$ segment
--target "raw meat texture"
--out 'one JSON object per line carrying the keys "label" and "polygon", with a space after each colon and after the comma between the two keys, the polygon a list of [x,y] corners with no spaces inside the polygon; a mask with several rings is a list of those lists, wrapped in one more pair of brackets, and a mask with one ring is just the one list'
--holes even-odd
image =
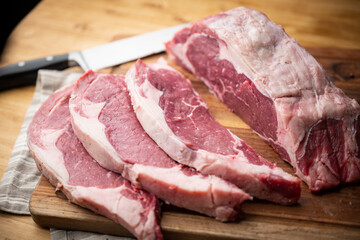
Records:
{"label": "raw meat texture", "polygon": [[79,79],[70,101],[70,109],[72,117],[72,123],[75,133],[88,151],[100,165],[108,169],[118,172],[137,186],[154,194],[168,203],[212,216],[222,221],[234,220],[238,218],[241,203],[246,199],[250,199],[249,195],[245,193],[234,185],[214,176],[205,176],[190,168],[181,165],[169,158],[145,132],[136,118],[124,80],[124,76],[97,73],[90,71]]}
{"label": "raw meat texture", "polygon": [[299,179],[285,172],[259,155],[243,141],[217,122],[211,115],[206,104],[200,96],[193,88],[190,82],[179,72],[167,65],[165,60],[161,59],[156,63],[147,66],[139,60],[128,72],[126,76],[126,81],[137,117],[145,130],[168,155],[178,162],[192,167],[205,174],[209,174],[218,176],[233,183],[252,195],[259,198],[283,204],[292,204],[298,201],[301,191]]}
{"label": "raw meat texture", "polygon": [[71,92],[75,85],[71,85],[57,91],[48,98],[37,112],[34,117],[28,129],[28,146],[36,162],[39,169],[57,189],[62,191],[70,201],[105,216],[122,225],[126,228],[139,239],[162,239],[161,230],[159,224],[159,216],[160,210],[156,196],[138,189],[118,174],[102,168],[86,151],[80,142],[76,137],[71,126],[70,115],[68,104]]}
{"label": "raw meat texture", "polygon": [[282,27],[272,22],[262,13],[256,10],[240,7],[235,9],[205,18],[178,32],[171,41],[166,44],[167,51],[175,62],[193,73],[207,85],[213,93],[277,151],[283,159],[292,165],[297,175],[307,183],[311,191],[317,191],[333,187],[343,182],[354,182],[360,179],[359,145],[360,141],[359,126],[359,115],[360,107],[356,100],[348,98],[343,92],[332,83],[330,78],[321,65],[303,48],[292,38],[285,33]]}

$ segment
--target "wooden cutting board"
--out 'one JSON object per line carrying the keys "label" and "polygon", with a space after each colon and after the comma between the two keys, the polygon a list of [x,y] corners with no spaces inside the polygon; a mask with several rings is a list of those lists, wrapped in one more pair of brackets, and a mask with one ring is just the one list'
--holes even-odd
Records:
{"label": "wooden cutting board", "polygon": [[[360,183],[339,187],[316,194],[310,193],[306,185],[302,183],[302,195],[299,203],[293,206],[283,206],[259,200],[248,201],[243,204],[244,218],[234,223],[221,223],[212,218],[172,206],[162,204],[162,210],[161,227],[166,239],[302,239],[360,239]],[[35,222],[42,226],[49,227],[89,231],[124,236],[132,236],[129,232],[121,226],[104,217],[69,202],[61,192],[55,192],[55,188],[47,181],[45,177],[41,177],[38,185],[34,191],[30,203],[30,211]],[[307,48],[310,52],[326,69],[334,79],[335,84],[344,90],[347,95],[360,101],[360,50],[352,50],[324,48]],[[260,154],[269,160],[276,163],[287,172],[293,173],[291,166],[282,161],[272,148],[263,141],[244,124],[241,119],[232,113],[208,91],[206,87],[192,75],[176,67],[192,80],[195,89],[200,93],[207,103],[213,116],[222,124],[229,128],[232,132],[244,140]],[[118,67],[104,70],[104,72],[125,73],[132,63],[128,63]],[[144,62],[151,62],[162,56],[166,58],[165,53],[147,58]]]}

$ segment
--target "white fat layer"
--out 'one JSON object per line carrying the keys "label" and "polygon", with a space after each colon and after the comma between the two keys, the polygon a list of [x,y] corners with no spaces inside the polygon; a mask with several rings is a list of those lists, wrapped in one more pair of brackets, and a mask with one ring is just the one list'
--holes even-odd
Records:
{"label": "white fat layer", "polygon": [[[156,89],[146,78],[142,85],[138,86],[136,75],[136,69],[134,65],[128,72],[126,76],[126,82],[130,93],[133,106],[138,119],[144,129],[155,142],[172,158],[182,164],[193,167],[201,172],[204,171],[213,164],[219,167],[218,171],[211,172],[211,174],[217,174],[228,171],[242,175],[253,175],[254,177],[259,174],[275,174],[282,177],[287,180],[294,181],[298,179],[278,168],[272,169],[264,165],[260,166],[251,164],[242,151],[236,150],[238,155],[224,155],[213,153],[200,149],[196,151],[189,148],[174,133],[167,124],[165,119],[165,115],[159,104],[159,99],[163,92]],[[243,141],[233,134],[232,135],[236,142],[233,146],[239,146]],[[148,93],[146,96],[141,96],[140,91]],[[154,64],[150,66],[152,68],[158,64]],[[157,69],[162,68],[159,64]],[[232,164],[239,166],[235,168]]]}
{"label": "white fat layer", "polygon": [[151,166],[137,164],[133,164],[134,171],[143,174],[141,175],[146,175],[151,178],[165,183],[170,186],[176,186],[177,188],[191,192],[208,192],[211,186],[211,182],[209,181],[201,175],[197,174],[192,176],[188,176],[181,172],[181,167],[180,165],[170,168],[162,168]]}
{"label": "white fat layer", "polygon": [[64,133],[64,129],[58,130],[60,129],[45,129],[40,132],[41,143],[45,146],[41,147],[29,142],[29,147],[35,154],[36,152],[36,157],[46,169],[50,172],[61,182],[67,182],[69,178],[69,174],[65,166],[62,152],[56,147],[56,142],[60,136]]}
{"label": "white fat layer", "polygon": [[[220,49],[220,59],[229,61],[239,74],[245,74],[255,85],[260,92],[274,101],[277,115],[278,125],[277,131],[278,135],[277,143],[287,151],[293,166],[297,166],[295,152],[299,150],[305,153],[305,149],[298,149],[301,141],[308,138],[308,134],[313,126],[322,119],[330,118],[344,121],[343,126],[344,137],[346,137],[345,146],[345,158],[348,162],[349,179],[355,179],[356,175],[360,176],[359,169],[360,163],[360,159],[351,154],[357,151],[356,142],[353,129],[354,121],[359,116],[360,107],[356,100],[350,99],[340,90],[336,88],[323,68],[311,55],[292,38],[285,33],[282,27],[272,22],[263,14],[255,10],[240,7],[226,12],[220,17],[207,18],[197,23],[206,27],[215,32],[220,41],[218,41]],[[203,34],[195,33],[189,37],[184,44],[172,44],[171,49],[180,60],[194,73],[194,69],[185,53],[193,40]],[[310,178],[302,174],[297,170],[298,175],[310,185]],[[223,94],[215,90],[215,94],[221,99]],[[325,171],[323,167],[319,166],[319,170]],[[202,79],[208,85],[207,79]]]}
{"label": "white fat layer", "polygon": [[74,129],[74,131],[77,136],[91,156],[103,167],[114,171],[119,172],[119,171],[113,162],[114,159],[119,165],[123,164],[122,159],[118,155],[116,151],[107,138],[105,134],[105,127],[99,120],[99,116],[106,102],[96,103],[86,100],[82,99],[80,103],[84,113],[87,116],[82,116],[75,110],[75,106],[70,102],[70,111],[72,118],[72,122]]}
{"label": "white fat layer", "polygon": [[[195,73],[195,69],[194,67],[189,60],[186,54],[188,47],[188,45],[192,42],[193,36],[190,36],[189,40],[184,44],[173,44],[171,48],[172,51],[177,54],[176,55],[186,67],[187,67],[190,72]],[[195,33],[194,35],[196,35]]]}
{"label": "white fat layer", "polygon": [[[102,189],[95,187],[76,186],[67,184],[69,180],[69,175],[63,159],[63,155],[55,145],[58,138],[64,133],[64,129],[59,130],[47,129],[40,132],[41,140],[44,144],[43,148],[33,144],[29,143],[31,150],[36,153],[37,160],[40,161],[43,168],[44,174],[48,172],[52,174],[47,176],[56,179],[57,185],[62,187],[60,188],[72,202],[91,209],[110,218],[126,227],[129,230],[136,236],[146,236],[149,234],[153,234],[153,228],[157,225],[154,211],[150,211],[145,222],[146,226],[143,226],[141,217],[144,211],[146,211],[138,200],[129,199],[120,192],[127,189],[125,185],[115,188],[108,188]],[[99,206],[95,207],[94,208],[94,204]]]}
{"label": "white fat layer", "polygon": [[[69,199],[71,201],[81,206],[92,209],[94,211],[105,216],[122,225],[134,234],[138,239],[154,239],[154,236],[148,237],[154,234],[154,229],[157,225],[156,217],[154,209],[144,209],[144,208],[138,199],[132,199],[123,195],[122,190],[128,190],[126,186],[124,185],[114,188],[107,188],[103,189],[95,187],[73,186],[75,185],[64,184],[62,190]],[[146,217],[143,213],[147,213]]]}
{"label": "white fat layer", "polygon": [[[242,52],[238,52],[230,45],[226,45],[222,42],[219,41],[219,49],[220,47],[219,59],[223,60],[227,60],[232,63],[232,64],[237,72],[237,73],[242,74],[243,74],[250,79],[254,79],[256,74],[249,64],[247,63],[246,58],[247,57],[245,53],[242,54]],[[222,71],[226,71],[226,68],[225,70]]]}
{"label": "white fat layer", "polygon": [[[215,176],[206,176],[199,174],[195,174],[190,176],[183,173],[181,169],[182,168],[181,164],[171,168],[161,168],[157,167],[135,164],[133,166],[133,170],[141,175],[145,175],[151,178],[164,183],[170,186],[176,186],[179,190],[188,192],[199,193],[203,192],[203,193],[222,192],[230,194],[244,194],[243,191],[238,188],[234,185],[229,183],[222,179]],[[208,199],[209,201],[212,199]]]}
{"label": "white fat layer", "polygon": [[152,69],[156,71],[157,70],[165,69],[169,71],[177,72],[179,71],[177,71],[173,68],[167,64],[166,60],[162,57],[161,57],[157,60],[158,61],[154,63],[150,63],[148,66]]}
{"label": "white fat layer", "polygon": [[[283,31],[282,27],[272,22],[263,14],[258,11],[245,8],[238,8],[227,12],[227,17],[208,22],[207,26],[215,31],[226,44],[221,46],[220,56],[224,59],[230,61],[239,73],[245,73],[252,81],[262,94],[274,100],[278,122],[279,143],[285,147],[288,152],[295,152],[298,148],[300,141],[304,138],[307,131],[321,119],[330,118],[339,119],[346,115],[350,115],[351,120],[358,116],[359,106],[356,100],[348,98],[332,84],[328,75],[319,63],[303,48]],[[351,138],[350,142],[354,142],[354,138]]]}
{"label": "white fat layer", "polygon": [[[112,219],[121,224],[125,226],[130,230],[132,230],[135,235],[140,236],[143,230],[142,222],[142,217],[141,217],[146,210],[142,206],[138,199],[132,199],[128,198],[120,192],[127,189],[124,185],[116,188],[108,188],[102,189],[95,187],[90,187],[76,186],[71,193],[75,201],[81,205],[83,201],[90,202],[92,206],[94,203],[101,207],[99,213],[103,214],[104,209],[109,212],[109,214],[113,215]],[[150,218],[148,224],[154,226],[154,219]]]}
{"label": "white fat layer", "polygon": [[[153,193],[160,198],[171,204],[200,212],[220,219],[227,220],[229,216],[227,214],[217,213],[217,209],[224,207],[230,209],[230,212],[234,211],[233,207],[252,197],[250,196],[236,186],[225,181],[215,176],[206,176],[199,174],[190,175],[183,173],[181,165],[177,165],[171,168],[161,168],[157,167],[135,164],[133,166],[133,170],[138,173],[139,182],[143,182],[144,189]],[[165,187],[168,191],[163,191]]]}
{"label": "white fat layer", "polygon": [[[360,159],[355,157],[353,153],[359,151],[358,146],[356,141],[345,141],[345,150],[346,148],[344,159],[347,160],[347,164],[345,166],[346,170],[348,174],[346,179],[342,179],[346,182],[352,182],[357,181],[360,175]],[[354,122],[358,117],[358,115],[356,119],[352,119],[348,118],[343,120],[344,121],[343,125],[344,139],[356,139],[355,137],[356,131],[354,126]]]}
{"label": "white fat layer", "polygon": [[[180,162],[179,160],[185,158],[190,158],[193,151],[184,144],[173,132],[168,126],[164,117],[165,116],[163,111],[159,105],[159,100],[163,93],[156,89],[147,79],[141,86],[137,86],[136,69],[134,65],[127,73],[126,77],[126,81],[129,92],[130,92],[132,104],[137,117],[143,128],[156,143],[172,158]],[[142,92],[147,95],[144,98],[140,92]]]}
{"label": "white fat layer", "polygon": [[[219,38],[223,40],[227,45],[228,54],[223,54],[224,59],[228,60],[234,64],[239,72],[248,75],[256,86],[264,95],[272,98],[276,98],[291,94],[295,94],[301,89],[308,89],[314,86],[312,80],[310,73],[309,68],[315,68],[319,66],[315,59],[307,55],[306,51],[295,43],[296,42],[283,31],[282,27],[272,22],[263,14],[257,11],[244,8],[238,8],[228,12],[226,17],[220,18],[215,21],[204,22],[209,28],[215,31]],[[307,64],[302,60],[306,56]],[[275,78],[277,81],[270,81]]]}
{"label": "white fat layer", "polygon": [[[181,165],[171,168],[164,168],[152,166],[147,166],[140,164],[127,164],[121,160],[104,134],[104,126],[99,122],[98,117],[104,105],[103,103],[99,104],[95,104],[89,101],[83,100],[78,104],[82,104],[82,108],[88,111],[85,116],[81,116],[75,111],[75,107],[70,102],[70,109],[75,133],[93,158],[99,162],[103,166],[111,170],[118,172],[137,186],[149,191],[162,198],[166,201],[174,199],[174,204],[183,204],[172,196],[166,194],[162,194],[163,188],[147,188],[147,186],[151,186],[157,182],[162,182],[167,185],[175,187],[177,190],[173,194],[179,193],[180,198],[184,192],[195,192],[200,193],[199,197],[207,202],[212,202],[211,194],[214,194],[213,185],[214,179],[197,174],[192,176],[186,175],[181,169]],[[227,182],[221,179],[216,179],[216,186],[221,185],[222,191],[229,191],[226,193],[230,196],[237,193],[237,196],[249,196],[234,185]],[[184,207],[195,210],[199,209],[191,207],[196,203],[193,200],[185,201]],[[121,168],[113,162],[120,162]],[[221,198],[225,201],[228,198]],[[195,182],[198,184],[193,184]]]}
{"label": "white fat layer", "polygon": [[156,225],[157,227],[157,218],[155,212],[156,211],[150,211],[147,216],[147,222],[146,220],[144,227],[143,225],[143,229],[140,229],[140,226],[138,227],[139,229],[135,229],[135,231],[140,232],[142,232],[141,238],[139,237],[140,240],[142,238],[145,240],[151,240],[156,238],[156,237],[154,230]]}
{"label": "white fat layer", "polygon": [[[197,158],[193,160],[193,165],[196,166],[195,168],[202,172],[209,174],[230,173],[233,175],[241,176],[243,177],[257,179],[257,176],[265,175],[269,175],[278,176],[286,180],[291,181],[297,181],[297,178],[285,172],[280,168],[276,167],[272,169],[265,165],[258,165],[250,164],[247,159],[241,150],[237,155],[232,155],[226,156],[218,154],[211,153],[207,151],[201,150],[197,150]],[[239,177],[239,181],[241,181],[241,177]],[[223,177],[227,178],[225,175]]]}

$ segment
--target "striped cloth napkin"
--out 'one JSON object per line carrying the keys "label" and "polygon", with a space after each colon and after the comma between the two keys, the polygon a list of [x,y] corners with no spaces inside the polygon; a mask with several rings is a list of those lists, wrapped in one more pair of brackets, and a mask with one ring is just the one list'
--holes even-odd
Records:
{"label": "striped cloth napkin", "polygon": [[[39,70],[34,96],[31,104],[27,112],[18,137],[10,157],[8,166],[2,178],[0,186],[0,210],[15,214],[30,215],[29,208],[29,203],[31,195],[38,182],[41,175],[38,171],[34,160],[29,152],[27,145],[26,134],[27,129],[36,111],[41,105],[53,92],[62,87],[76,81],[82,75],[79,73],[75,73],[50,70]],[[55,229],[51,229],[51,238],[54,240],[75,240],[79,239],[93,240],[97,239],[118,240],[126,240],[131,238],[118,237],[78,231],[68,231]]]}

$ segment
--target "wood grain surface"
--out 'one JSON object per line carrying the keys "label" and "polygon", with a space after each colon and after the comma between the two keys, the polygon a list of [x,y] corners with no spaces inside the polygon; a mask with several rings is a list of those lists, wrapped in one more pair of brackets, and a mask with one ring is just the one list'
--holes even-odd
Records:
{"label": "wood grain surface", "polygon": [[[167,239],[222,239],[226,237],[230,239],[248,238],[259,239],[287,239],[291,236],[297,239],[303,239],[309,237],[320,239],[336,239],[340,238],[351,239],[360,239],[360,184],[342,186],[317,194],[310,193],[307,186],[302,182],[302,194],[298,204],[291,206],[284,206],[260,200],[246,201],[242,207],[245,214],[243,219],[234,223],[221,223],[211,218],[186,210],[163,204],[162,211],[161,226]],[[123,228],[118,226],[109,220],[68,202],[63,194],[57,193],[43,176],[30,201],[30,210],[35,222],[43,226],[91,231],[125,236],[130,234]],[[191,74],[186,72],[178,67],[174,66],[192,80],[192,84],[205,100],[209,106],[212,114],[216,119],[238,136],[243,139],[259,153],[289,173],[293,173],[292,167],[283,161],[274,150],[249,129],[240,119],[232,113],[208,91],[207,87]],[[359,101],[360,97],[360,74],[355,73],[360,70],[360,50],[348,50],[329,48],[318,48],[314,47],[308,49],[326,69],[333,78],[335,84],[342,88],[346,93]],[[125,73],[133,63],[128,63],[121,66],[108,69],[111,73]],[[155,61],[160,57],[167,58],[166,54],[160,54],[144,59],[147,63]]]}
{"label": "wood grain surface", "polygon": [[[131,1],[111,0],[73,0],[42,0],[36,8],[18,25],[10,36],[0,57],[0,66],[25,60],[83,49],[125,37],[134,35],[189,21],[195,21],[209,15],[239,6],[253,7],[264,12],[273,20],[284,27],[287,33],[296,39],[304,46],[323,47],[333,47],[319,50],[314,48],[312,52],[338,78],[337,85],[343,88],[350,97],[355,97],[359,102],[359,82],[351,80],[359,75],[360,69],[348,67],[353,64],[353,50],[337,51],[332,48],[360,49],[360,1],[356,0],[227,0],[220,1],[202,0],[183,0],[179,1],[163,0],[135,0]],[[27,109],[30,104],[35,87],[31,86],[0,92],[0,113],[2,117],[0,125],[0,177],[4,173],[14,144]],[[50,239],[49,229],[40,228],[29,216],[18,216],[0,212],[0,239]],[[211,110],[215,117],[223,124],[227,126],[237,134],[236,128],[244,126],[239,118],[225,110],[217,111]],[[205,99],[212,110],[221,105],[213,96],[209,95]],[[251,134],[247,141],[255,148],[259,141],[258,137]],[[265,157],[271,157],[271,149],[258,150]],[[120,72],[126,69],[125,65],[115,70]],[[328,60],[330,55],[333,60]],[[343,187],[340,191],[347,190]],[[345,60],[347,64],[340,62]],[[112,71],[108,69],[103,71]]]}
{"label": "wood grain surface", "polygon": [[[280,215],[293,207],[285,207],[280,211],[271,209],[277,205],[258,202],[244,204],[244,209],[246,215],[240,221],[232,223],[222,223],[212,218],[208,217],[186,210],[163,204],[162,209],[161,226],[165,239],[207,239],[212,240],[219,239],[287,239],[291,236],[292,239],[359,239],[360,235],[360,231],[358,227],[344,224],[328,224],[316,220],[312,221],[309,216],[307,221],[295,219],[288,215]],[[34,193],[30,203],[30,207],[34,221],[44,226],[89,231],[122,236],[132,236],[128,231],[121,226],[106,218],[96,214],[88,210],[77,206],[67,201],[66,197],[60,192],[56,192],[44,176],[42,177]],[[267,216],[261,212],[273,212],[277,217],[271,216]],[[333,208],[336,204],[335,202],[329,209]],[[358,201],[353,203],[358,204]]]}

